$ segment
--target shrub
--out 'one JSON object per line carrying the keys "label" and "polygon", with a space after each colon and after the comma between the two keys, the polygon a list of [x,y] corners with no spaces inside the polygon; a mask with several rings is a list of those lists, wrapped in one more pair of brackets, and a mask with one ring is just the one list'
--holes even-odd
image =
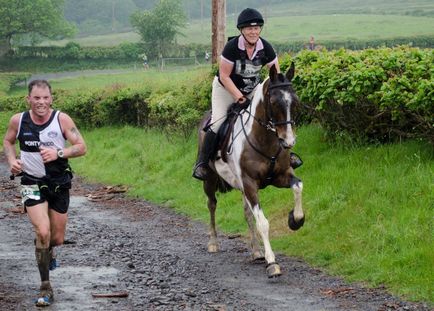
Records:
{"label": "shrub", "polygon": [[[310,120],[315,117],[327,131],[330,137],[335,137],[344,132],[357,139],[383,142],[392,141],[403,138],[424,138],[434,143],[433,119],[434,111],[433,97],[434,73],[432,69],[434,58],[434,50],[425,50],[403,46],[394,48],[369,49],[357,52],[342,49],[337,51],[303,51],[295,57],[297,71],[294,85],[304,106],[305,119]],[[283,56],[282,68],[288,65],[290,56]]]}

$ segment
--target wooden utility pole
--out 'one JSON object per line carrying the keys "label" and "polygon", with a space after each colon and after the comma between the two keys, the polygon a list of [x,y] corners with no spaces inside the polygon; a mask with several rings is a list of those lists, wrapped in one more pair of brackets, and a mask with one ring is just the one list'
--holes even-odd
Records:
{"label": "wooden utility pole", "polygon": [[217,63],[219,57],[224,47],[225,43],[225,36],[226,14],[226,0],[212,0],[212,62],[213,64]]}

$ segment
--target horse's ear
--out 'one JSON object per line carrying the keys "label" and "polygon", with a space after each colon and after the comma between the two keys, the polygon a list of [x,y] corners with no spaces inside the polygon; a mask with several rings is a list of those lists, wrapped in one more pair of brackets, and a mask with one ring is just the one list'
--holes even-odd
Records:
{"label": "horse's ear", "polygon": [[269,76],[271,81],[276,81],[277,77],[277,70],[275,64],[273,64],[270,68],[269,72]]}
{"label": "horse's ear", "polygon": [[287,78],[290,82],[293,79],[295,71],[295,66],[294,62],[292,62],[290,68],[287,70],[286,75]]}

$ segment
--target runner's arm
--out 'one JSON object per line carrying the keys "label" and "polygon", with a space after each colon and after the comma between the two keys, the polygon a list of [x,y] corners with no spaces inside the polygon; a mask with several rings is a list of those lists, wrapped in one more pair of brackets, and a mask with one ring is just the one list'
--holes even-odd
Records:
{"label": "runner's arm", "polygon": [[4,138],[3,143],[3,147],[10,169],[11,173],[15,175],[21,172],[22,168],[21,165],[21,161],[17,157],[15,146],[16,141],[16,137],[18,133],[18,130],[20,114],[15,114],[10,120],[7,131]]}
{"label": "runner's arm", "polygon": [[67,158],[79,157],[85,154],[87,150],[87,148],[84,140],[71,117],[64,113],[60,113],[59,120],[64,134],[67,140],[71,145],[71,146],[64,148],[63,153],[64,151],[64,157]]}

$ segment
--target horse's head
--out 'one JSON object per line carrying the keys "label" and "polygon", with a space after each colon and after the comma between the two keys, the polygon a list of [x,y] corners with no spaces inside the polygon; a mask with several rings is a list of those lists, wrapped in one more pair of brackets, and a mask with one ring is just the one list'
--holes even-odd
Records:
{"label": "horse's head", "polygon": [[295,66],[293,62],[286,73],[287,74],[278,73],[274,65],[270,68],[269,75],[269,81],[264,90],[264,98],[265,110],[267,121],[267,125],[271,130],[275,132],[283,148],[292,148],[295,144],[296,140],[293,127],[294,123],[291,115],[292,107],[298,103],[298,98],[292,86],[291,80],[294,76]]}

